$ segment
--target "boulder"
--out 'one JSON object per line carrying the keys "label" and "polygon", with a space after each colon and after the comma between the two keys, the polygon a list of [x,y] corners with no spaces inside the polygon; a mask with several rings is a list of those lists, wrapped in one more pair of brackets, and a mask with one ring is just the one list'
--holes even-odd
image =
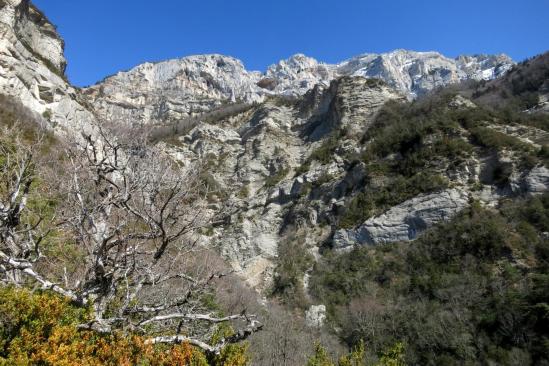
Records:
{"label": "boulder", "polygon": [[527,193],[534,194],[539,194],[544,192],[548,190],[549,186],[549,170],[544,166],[539,166],[532,169],[528,174],[525,179],[525,188]]}
{"label": "boulder", "polygon": [[416,239],[419,233],[438,223],[448,221],[467,206],[469,202],[468,192],[458,189],[448,189],[441,192],[420,195],[393,207],[383,214],[369,219],[356,229],[348,230],[338,230],[334,235],[333,244],[336,249],[344,249],[356,244],[363,245],[371,245],[403,241],[410,241]]}
{"label": "boulder", "polygon": [[319,328],[323,325],[326,319],[326,305],[311,305],[305,313],[305,319],[307,326]]}

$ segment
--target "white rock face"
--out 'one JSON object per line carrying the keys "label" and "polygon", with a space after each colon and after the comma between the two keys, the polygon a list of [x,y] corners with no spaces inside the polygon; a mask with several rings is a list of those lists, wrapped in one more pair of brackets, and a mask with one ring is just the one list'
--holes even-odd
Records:
{"label": "white rock face", "polygon": [[326,319],[326,309],[325,305],[311,305],[309,309],[305,312],[305,318],[306,324],[310,327],[315,327],[319,328],[323,325]]}
{"label": "white rock face", "polygon": [[279,61],[278,63],[270,66],[264,74],[263,80],[267,79],[274,80],[276,86],[270,90],[277,94],[290,95],[301,95],[311,89],[317,84],[328,86],[333,79],[339,76],[336,66],[332,65],[321,63],[314,59],[301,54],[297,54],[287,59]]}
{"label": "white rock face", "polygon": [[[365,129],[382,104],[392,99],[403,99],[402,95],[382,83],[369,81],[360,77],[347,77],[332,82],[331,86],[323,91],[319,97],[323,102],[305,114],[300,110],[301,104],[284,105],[273,101],[267,101],[235,116],[221,119],[211,123],[200,122],[185,135],[180,137],[178,145],[171,148],[171,154],[184,165],[202,159],[206,161],[204,175],[218,187],[211,195],[212,205],[219,212],[229,212],[230,216],[226,225],[214,228],[213,233],[208,239],[213,245],[218,245],[220,250],[238,271],[256,288],[265,288],[273,271],[279,243],[284,239],[282,232],[286,225],[317,225],[320,210],[329,209],[321,203],[310,202],[297,218],[288,219],[288,213],[296,199],[306,194],[311,186],[324,179],[335,179],[345,174],[344,163],[335,155],[334,161],[327,164],[311,163],[308,171],[296,177],[295,172],[313,151],[323,143],[322,137],[341,127]],[[306,232],[312,245],[327,238],[330,228],[312,228]],[[310,123],[318,118],[327,121],[314,129],[309,128]],[[349,141],[349,145],[356,146],[356,141]],[[317,133],[320,138],[310,138]]]}
{"label": "white rock face", "polygon": [[528,174],[525,179],[526,192],[533,194],[539,194],[545,192],[549,189],[549,170],[544,166],[539,166],[532,169]]}
{"label": "white rock face", "polygon": [[201,55],[155,63],[145,63],[125,72],[120,72],[85,90],[100,116],[107,120],[120,121],[131,124],[163,123],[202,113],[235,101],[250,103],[263,101],[268,95],[299,96],[304,94],[316,85],[326,88],[334,78],[345,76],[358,76],[381,79],[408,97],[413,98],[438,87],[468,79],[489,79],[501,75],[515,63],[505,55],[493,56],[461,56],[456,59],[447,58],[436,52],[418,52],[397,50],[386,54],[365,54],[337,64],[325,64],[304,55],[298,54],[270,66],[264,73],[246,70],[242,62],[234,58],[220,55]]}
{"label": "white rock face", "polygon": [[382,215],[369,219],[356,230],[338,230],[334,236],[334,245],[338,250],[357,244],[363,245],[368,244],[370,245],[403,241],[409,241],[415,239],[419,233],[438,223],[448,221],[462,210],[468,206],[468,192],[457,189],[449,189],[441,192],[418,196],[390,209]]}
{"label": "white rock face", "polygon": [[367,54],[355,57],[338,65],[338,74],[351,75],[358,75],[366,77],[383,79],[390,85],[412,97],[421,95],[435,88],[468,79],[487,80],[501,75],[512,67],[513,63],[511,59],[505,55],[489,56],[485,55],[473,56],[461,56],[456,59],[447,58],[437,52],[419,52],[403,50],[396,50],[385,54]]}
{"label": "white rock face", "polygon": [[63,53],[63,42],[57,33],[54,27],[41,12],[34,7],[28,0],[2,0],[0,4],[0,92],[14,97],[30,110],[42,115],[54,126],[59,126],[58,133],[64,133],[77,134],[81,131],[90,131],[90,124],[94,119],[92,114],[79,102],[78,92],[64,80],[63,75],[66,63]]}
{"label": "white rock face", "polygon": [[92,100],[97,110],[104,119],[113,120],[124,123],[137,124],[159,123],[172,119],[177,119],[210,111],[224,104],[238,101],[253,102],[262,100],[260,89],[256,84],[260,78],[260,74],[246,71],[240,60],[220,55],[200,55],[157,63],[144,63],[127,72],[122,72],[107,78],[102,82],[85,90],[85,94]]}

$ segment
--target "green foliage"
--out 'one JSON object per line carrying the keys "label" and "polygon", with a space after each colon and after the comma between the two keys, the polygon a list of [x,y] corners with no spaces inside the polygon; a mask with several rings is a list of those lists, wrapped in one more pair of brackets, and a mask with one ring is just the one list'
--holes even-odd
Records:
{"label": "green foliage", "polygon": [[244,366],[249,364],[250,358],[248,352],[248,344],[230,344],[221,350],[220,354],[214,356],[210,364],[216,366]]}
{"label": "green foliage", "polygon": [[365,356],[365,347],[364,342],[360,341],[357,346],[353,347],[352,351],[347,355],[341,356],[338,362],[338,366],[360,366],[364,364]]}
{"label": "green foliage", "polygon": [[308,172],[310,168],[311,163],[310,160],[307,160],[297,168],[295,170],[295,175],[296,177],[300,175]]}
{"label": "green foliage", "polygon": [[52,113],[50,109],[46,109],[42,114],[43,117],[47,120],[51,120],[52,116]]}
{"label": "green foliage", "polygon": [[541,159],[545,160],[549,160],[549,145],[544,145],[546,144],[542,145],[539,151],[538,150],[538,155]]}
{"label": "green foliage", "polygon": [[404,356],[405,356],[403,343],[397,342],[393,347],[383,352],[383,353],[378,364],[380,366],[405,366]]}
{"label": "green foliage", "polygon": [[240,198],[244,199],[248,198],[249,194],[249,186],[247,185],[243,185],[239,191],[238,190],[237,196]]}
{"label": "green foliage", "polygon": [[476,127],[471,129],[471,133],[474,140],[477,144],[487,148],[494,148],[496,149],[509,148],[513,150],[525,151],[529,151],[533,150],[533,147],[517,138],[494,130],[486,127]]}
{"label": "green foliage", "polygon": [[522,62],[515,66],[501,78],[486,83],[481,83],[477,85],[472,95],[476,100],[493,107],[504,107],[515,112],[519,112],[536,106],[539,102],[539,95],[543,93],[543,85],[549,77],[549,53],[546,53]]}
{"label": "green foliage", "polygon": [[212,174],[207,171],[203,171],[200,175],[202,193],[206,195],[208,202],[216,202],[226,200],[228,197],[228,192],[220,185]]}
{"label": "green foliage", "polygon": [[[495,150],[513,150],[520,159],[522,169],[529,169],[540,163],[546,162],[549,155],[545,146],[537,152],[533,146],[514,137],[487,127],[487,123],[494,124],[511,123],[503,112],[490,110],[482,107],[457,109],[448,107],[455,94],[451,92],[442,92],[411,103],[389,102],[380,111],[373,124],[366,132],[362,140],[366,147],[360,159],[366,164],[366,181],[358,192],[345,192],[353,198],[347,199],[345,208],[338,221],[338,227],[350,228],[360,224],[370,217],[419,194],[435,192],[448,187],[449,183],[445,176],[446,170],[458,165],[474,154],[491,154]],[[502,187],[507,184],[513,166],[509,164],[501,164],[495,167],[490,184],[495,184]],[[326,141],[326,148],[322,148],[320,156],[326,156],[331,142]],[[534,116],[522,116],[520,121],[538,118]]]}
{"label": "green foliage", "polygon": [[278,183],[288,175],[289,170],[287,167],[283,167],[285,168],[280,169],[274,174],[267,177],[265,179],[264,187],[269,188],[275,187]]}
{"label": "green foliage", "polygon": [[309,359],[307,363],[307,366],[335,366],[335,365],[332,360],[326,349],[319,343],[318,342],[315,346],[314,354]]}
{"label": "green foliage", "polygon": [[[214,366],[244,366],[248,364],[250,359],[248,351],[248,344],[244,343],[239,344],[230,344],[224,347],[218,355],[210,355],[210,364]],[[234,330],[230,325],[221,323],[218,327],[212,337],[211,342],[215,344],[223,338],[226,338],[234,334]]]}
{"label": "green foliage", "polygon": [[366,358],[366,350],[363,342],[359,342],[359,344],[355,347],[346,355],[341,356],[337,363],[335,362],[327,351],[320,343],[316,343],[313,355],[308,359],[307,366],[405,366],[406,364],[404,360],[404,346],[402,342],[398,342],[391,347],[383,351],[377,361],[368,361]]}
{"label": "green foliage", "polygon": [[339,145],[340,139],[344,132],[340,131],[336,131],[324,140],[321,145],[312,152],[308,159],[308,162],[315,160],[322,164],[326,164],[332,161],[334,154],[335,150]]}
{"label": "green foliage", "polygon": [[[57,142],[55,136],[51,133],[40,127],[40,122],[34,114],[28,109],[10,97],[0,94],[0,128],[15,128],[20,142],[26,145],[34,145],[38,143],[42,154],[47,154]],[[7,134],[1,133],[1,142],[3,146],[16,143],[15,138],[15,134]]]}
{"label": "green foliage", "polygon": [[388,102],[379,113],[374,123],[365,134],[363,141],[371,141],[364,156],[365,160],[370,160],[374,157],[384,157],[392,153],[398,153],[405,154],[409,151],[425,145],[425,138],[438,132],[447,139],[457,138],[459,131],[459,123],[454,111],[449,110],[444,107],[450,98],[446,96],[442,96],[415,102],[411,104],[395,102]]}
{"label": "green foliage", "polygon": [[284,302],[292,306],[305,307],[307,303],[304,292],[303,285],[303,277],[306,271],[311,268],[314,261],[313,257],[306,249],[304,237],[297,233],[293,233],[284,240],[279,243],[273,286],[272,294],[278,297]]}
{"label": "green foliage", "polygon": [[407,200],[421,193],[431,192],[443,189],[448,186],[448,181],[440,175],[427,172],[420,172],[408,178],[401,175],[394,177],[388,185],[380,188],[374,187],[371,188],[367,186],[364,192],[360,192],[351,199],[346,207],[346,211],[340,219],[339,226],[343,228],[350,228],[360,224],[370,217],[391,207]]}
{"label": "green foliage", "polygon": [[[342,254],[326,252],[322,261],[316,264],[311,276],[310,291],[317,302],[326,304],[329,317],[341,330],[340,334],[351,346],[365,341],[367,360],[395,346],[394,352],[385,354],[398,360],[412,364],[511,364],[547,364],[549,352],[549,242],[545,233],[549,230],[549,194],[527,199],[508,200],[502,204],[500,210],[485,209],[476,204],[449,223],[430,229],[412,243],[354,248],[351,252]],[[406,342],[406,351],[398,350],[397,342]]]}

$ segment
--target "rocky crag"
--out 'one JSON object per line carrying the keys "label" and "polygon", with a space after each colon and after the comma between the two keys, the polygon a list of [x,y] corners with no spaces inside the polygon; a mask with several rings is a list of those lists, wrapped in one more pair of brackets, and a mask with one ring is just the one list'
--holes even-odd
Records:
{"label": "rocky crag", "polygon": [[[499,199],[515,194],[535,194],[547,190],[549,171],[542,163],[523,164],[522,151],[538,151],[545,142],[538,139],[547,134],[538,128],[517,123],[503,123],[495,117],[474,128],[466,125],[451,126],[451,136],[444,136],[443,129],[425,130],[419,139],[388,146],[386,154],[373,160],[372,146],[379,144],[379,138],[369,133],[381,129],[376,123],[379,113],[389,104],[403,105],[437,88],[467,80],[490,80],[505,75],[515,63],[506,56],[461,56],[453,60],[434,52],[418,52],[399,50],[385,54],[365,54],[334,65],[324,64],[303,55],[295,55],[270,67],[264,72],[247,71],[239,60],[221,55],[204,55],[141,65],[107,78],[95,85],[82,89],[72,87],[64,76],[63,42],[48,19],[27,0],[0,0],[0,92],[14,97],[45,120],[60,135],[73,135],[89,129],[98,121],[133,126],[163,126],[165,130],[156,140],[171,156],[182,164],[200,161],[211,213],[217,218],[202,234],[203,243],[217,247],[252,285],[259,289],[268,289],[275,267],[280,243],[300,231],[299,239],[314,256],[321,247],[347,248],[353,246],[412,240],[428,227],[451,218],[475,200],[487,205],[496,205]],[[443,159],[427,159],[421,170],[429,170],[427,181],[443,182],[407,190],[406,194],[383,201],[366,214],[359,215],[343,225],[360,196],[394,190],[397,183],[406,185],[417,176],[408,172],[391,179],[386,171],[406,160],[410,147],[440,148],[440,141],[450,141],[468,150],[464,156],[454,152]],[[465,93],[437,101],[440,110],[452,116],[474,114],[479,107],[475,95]],[[481,138],[492,131],[505,141],[513,140],[521,152],[505,146],[489,149]],[[546,99],[539,99],[539,105],[546,106]],[[171,128],[180,124],[185,128]]]}
{"label": "rocky crag", "polygon": [[163,123],[210,111],[235,102],[247,103],[262,102],[269,96],[277,95],[289,97],[301,96],[316,86],[328,87],[331,81],[342,76],[358,76],[380,79],[410,98],[415,98],[439,87],[469,79],[480,80],[489,80],[504,74],[514,63],[509,57],[502,55],[461,56],[455,59],[450,59],[436,52],[420,52],[398,50],[385,54],[366,54],[335,64],[325,64],[304,55],[298,54],[271,66],[265,72],[247,71],[240,60],[222,55],[201,55],[155,63],[146,63],[107,78],[84,91],[102,118],[134,124]]}
{"label": "rocky crag", "polygon": [[27,0],[1,0],[0,5],[0,92],[4,94],[15,98],[32,111],[42,116],[52,127],[56,127],[59,134],[64,134],[90,130],[94,117],[91,111],[86,107],[78,89],[71,86],[64,75],[66,62],[63,51],[64,43],[57,32],[55,27],[40,10]]}

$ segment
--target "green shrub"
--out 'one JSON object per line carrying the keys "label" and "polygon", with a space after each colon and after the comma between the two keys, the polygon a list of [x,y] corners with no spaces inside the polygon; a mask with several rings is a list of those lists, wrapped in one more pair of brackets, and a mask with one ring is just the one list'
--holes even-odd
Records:
{"label": "green shrub", "polygon": [[519,139],[494,130],[486,127],[476,127],[470,130],[473,138],[476,143],[484,147],[497,149],[508,148],[515,150],[524,151],[530,151],[533,149],[529,144],[523,142]]}
{"label": "green shrub", "polygon": [[322,164],[326,164],[332,161],[335,151],[339,144],[341,138],[344,133],[340,131],[336,131],[324,140],[321,145],[312,152],[308,159],[308,162],[315,160]]}
{"label": "green shrub", "polygon": [[283,167],[285,168],[280,169],[274,174],[269,176],[265,178],[264,187],[267,188],[272,188],[274,187],[288,175],[289,171],[288,167]]}
{"label": "green shrub", "polygon": [[427,193],[441,190],[448,187],[448,180],[438,174],[432,174],[428,172],[421,172],[408,178],[398,175],[392,179],[385,187],[379,188],[366,188],[366,192],[361,192],[354,196],[346,206],[346,210],[339,221],[339,226],[343,228],[350,228],[362,223],[375,214],[379,214],[391,207],[401,203],[422,193]]}
{"label": "green shrub", "polygon": [[379,355],[379,350],[388,349],[400,340],[407,345],[401,359],[411,364],[469,364],[510,363],[512,359],[522,364],[544,364],[548,362],[549,316],[549,246],[545,232],[549,231],[549,194],[527,199],[508,200],[502,203],[501,210],[485,209],[474,203],[464,212],[451,221],[428,230],[412,243],[399,243],[374,247],[356,247],[351,252],[340,254],[327,251],[311,273],[310,291],[315,301],[326,304],[329,318],[340,330],[339,334],[351,346],[365,341],[366,359]]}
{"label": "green shrub", "polygon": [[110,335],[101,335],[88,331],[78,330],[77,325],[89,321],[90,315],[86,309],[75,308],[67,301],[55,295],[46,292],[40,293],[32,293],[28,290],[16,289],[9,287],[0,287],[0,364],[13,365],[149,365],[182,365],[205,366],[211,365],[244,366],[248,363],[247,345],[232,345],[224,348],[219,355],[206,356],[198,349],[187,344],[164,346],[155,346],[144,343],[144,338],[135,335],[118,333]]}
{"label": "green shrub", "polygon": [[286,239],[279,243],[273,284],[272,295],[276,296],[289,305],[306,308],[307,302],[304,292],[303,285],[303,278],[306,272],[312,266],[314,259],[305,246],[305,241],[303,236],[298,233],[292,233]]}

